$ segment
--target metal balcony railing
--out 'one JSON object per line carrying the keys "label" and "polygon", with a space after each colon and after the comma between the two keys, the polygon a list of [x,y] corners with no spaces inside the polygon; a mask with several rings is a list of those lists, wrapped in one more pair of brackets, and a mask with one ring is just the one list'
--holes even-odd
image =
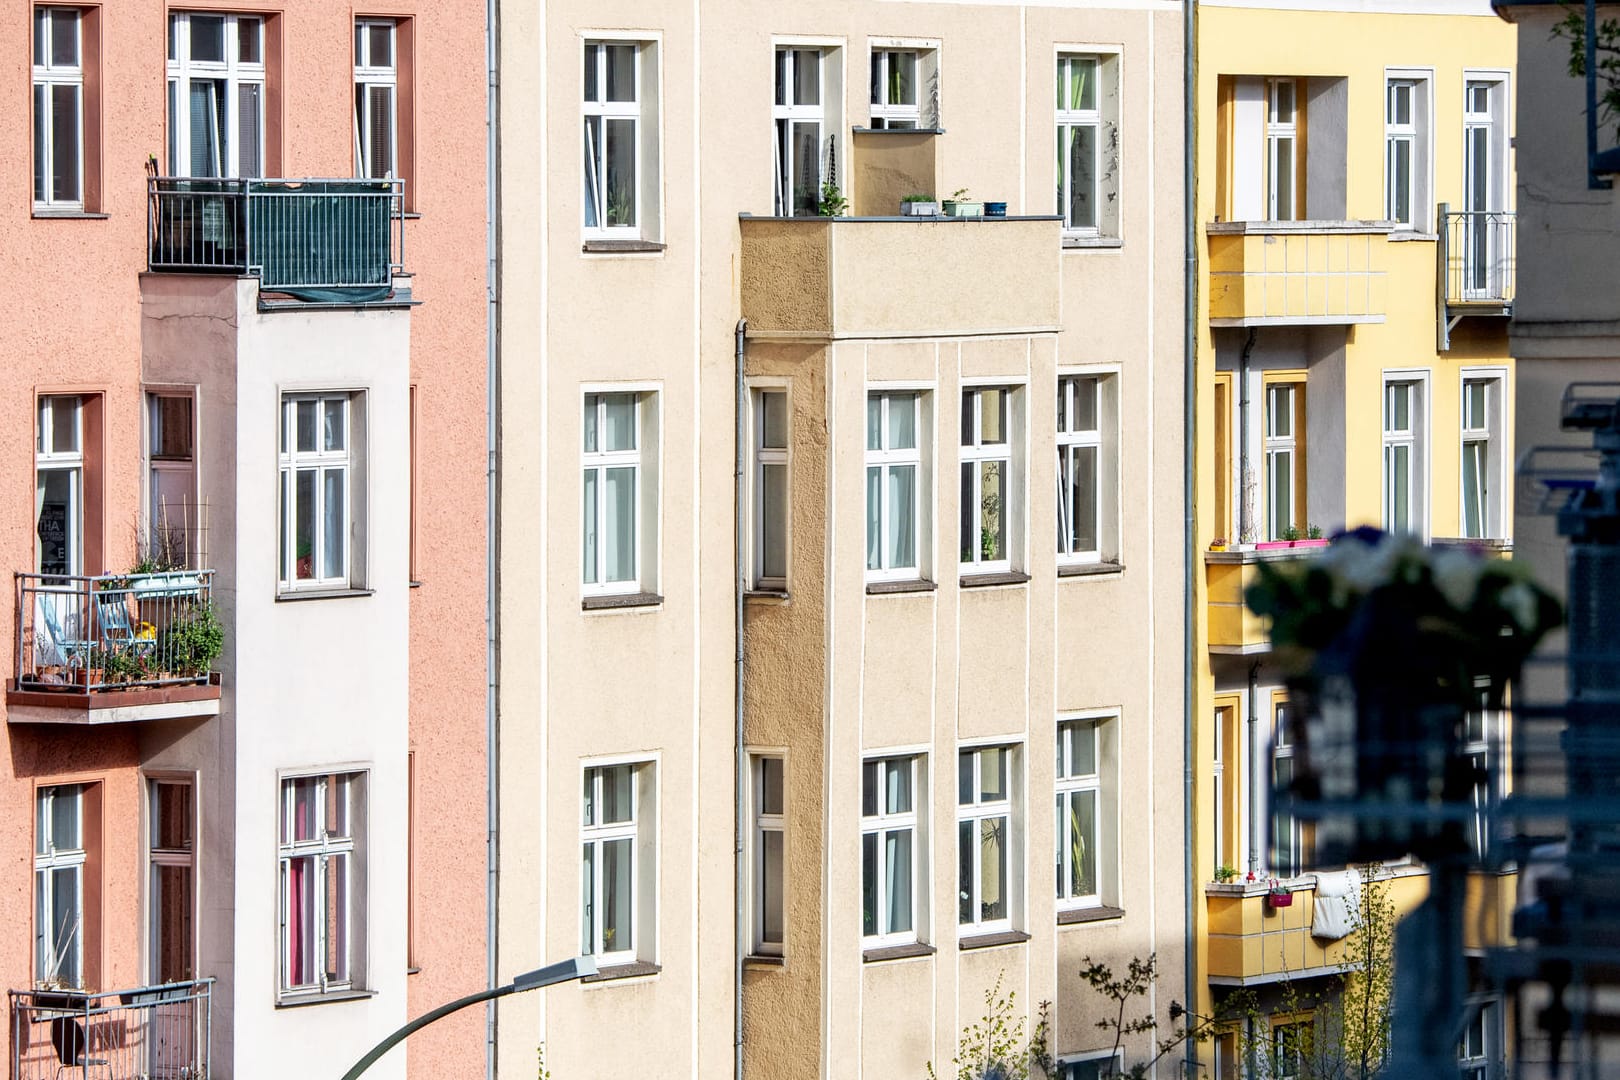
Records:
{"label": "metal balcony railing", "polygon": [[1445,203],[1440,206],[1440,265],[1445,283],[1445,300],[1448,305],[1510,306],[1515,297],[1515,213],[1503,211],[1452,211]]}
{"label": "metal balcony railing", "polygon": [[218,652],[219,623],[211,608],[212,570],[83,577],[16,573],[15,680],[19,690],[75,689],[84,692],[207,682],[212,654]]}
{"label": "metal balcony railing", "polygon": [[346,289],[386,289],[403,264],[403,179],[231,179],[150,177],[148,181],[148,267],[150,271],[249,274],[260,278],[262,288],[271,291]]}
{"label": "metal balcony railing", "polygon": [[10,990],[12,1024],[10,1080],[204,1080],[209,1076],[211,1045],[211,1000],[212,978],[100,993],[65,990]]}

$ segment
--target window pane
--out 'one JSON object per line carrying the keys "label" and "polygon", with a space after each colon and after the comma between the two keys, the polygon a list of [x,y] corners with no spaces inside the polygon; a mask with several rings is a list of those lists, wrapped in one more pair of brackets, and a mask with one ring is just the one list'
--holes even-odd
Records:
{"label": "window pane", "polygon": [[634,817],[633,799],[635,766],[626,765],[600,769],[602,798],[600,824],[614,824],[632,822]]}
{"label": "window pane", "polygon": [[394,25],[385,23],[371,23],[366,26],[369,48],[368,65],[375,68],[388,68],[394,65],[392,42]]}
{"label": "window pane", "polygon": [[50,809],[49,833],[51,846],[58,851],[71,851],[82,849],[81,830],[81,788],[76,785],[52,788],[53,796],[49,799]]}
{"label": "window pane", "polygon": [[878,812],[880,789],[881,791],[880,774],[882,763],[877,761],[866,761],[862,767],[862,817],[875,816]]}
{"label": "window pane", "polygon": [[395,164],[394,141],[394,87],[385,85],[371,85],[366,88],[368,103],[367,112],[368,128],[364,133],[366,156],[367,175],[379,178],[393,176]]}
{"label": "window pane", "polygon": [[878,835],[874,833],[867,833],[862,835],[862,887],[863,909],[863,935],[870,936],[878,934]]}
{"label": "window pane", "polygon": [[349,861],[347,854],[335,854],[325,858],[325,912],[326,930],[324,963],[327,982],[343,982],[349,979],[348,933]]}
{"label": "window pane", "polygon": [[286,982],[289,987],[309,986],[315,982],[316,944],[316,859],[313,855],[287,859],[286,868],[285,896],[287,933]]}
{"label": "window pane", "polygon": [[597,570],[599,554],[598,487],[599,469],[585,469],[583,476],[583,504],[582,508],[583,522],[582,530],[583,534],[583,580],[587,583],[598,582]]}
{"label": "window pane", "polygon": [[631,467],[604,469],[606,514],[604,544],[605,580],[609,582],[635,581],[636,549],[636,469]]}
{"label": "window pane", "polygon": [[325,469],[324,473],[323,512],[323,554],[321,578],[337,578],[344,576],[344,557],[346,538],[346,498],[345,491],[346,471],[342,469]]}
{"label": "window pane", "polygon": [[917,54],[913,52],[890,52],[888,56],[888,72],[887,103],[893,105],[915,105],[918,99],[917,94],[916,76]]}
{"label": "window pane", "polygon": [[1098,414],[1098,397],[1100,381],[1097,377],[1083,377],[1074,380],[1076,417],[1073,431],[1099,431]]}
{"label": "window pane", "polygon": [[321,402],[322,414],[322,449],[326,451],[342,451],[345,447],[344,401],[340,399],[326,399]]}
{"label": "window pane", "polygon": [[151,843],[154,848],[170,850],[189,850],[192,846],[192,786],[188,783],[155,783],[152,787],[152,812]]}
{"label": "window pane", "polygon": [[1290,137],[1279,137],[1274,140],[1273,177],[1273,190],[1275,201],[1275,219],[1280,220],[1294,220],[1294,139]]}
{"label": "window pane", "polygon": [[1008,441],[1007,426],[1007,416],[1009,405],[1009,396],[1007,390],[1000,388],[987,388],[978,392],[980,407],[980,444],[1004,444]]}
{"label": "window pane", "polygon": [[783,941],[783,832],[768,829],[761,834],[761,898],[762,904],[761,937],[764,942],[779,944]]}
{"label": "window pane", "polygon": [[1390,529],[1403,531],[1410,529],[1410,459],[1411,447],[1404,445],[1397,445],[1389,448],[1391,456],[1391,474],[1390,479],[1391,511]]}
{"label": "window pane", "polygon": [[970,821],[959,821],[958,826],[959,888],[959,924],[968,924],[973,922],[975,876],[974,823]]}
{"label": "window pane", "polygon": [[83,929],[82,894],[82,866],[53,868],[50,872],[51,901],[49,913],[50,927],[49,936],[53,946],[49,971],[54,971],[59,979],[72,986],[81,986]]}
{"label": "window pane", "polygon": [[1068,896],[1072,898],[1095,895],[1098,891],[1096,881],[1096,793],[1092,791],[1080,791],[1069,794],[1069,819],[1066,831],[1068,837],[1070,873]]}
{"label": "window pane", "polygon": [[888,470],[888,505],[890,520],[887,566],[891,568],[909,568],[915,566],[915,466],[895,466]]}
{"label": "window pane", "polygon": [[634,226],[636,222],[636,121],[629,119],[607,119],[605,124],[606,226]]}
{"label": "window pane", "polygon": [[981,819],[978,823],[979,861],[979,884],[978,897],[980,922],[1007,918],[1006,873],[1006,839],[1008,819],[1004,817]]}
{"label": "window pane", "polygon": [[960,524],[960,562],[973,563],[978,544],[975,512],[978,502],[976,483],[977,474],[976,463],[970,461],[961,463],[959,504]]}
{"label": "window pane", "polygon": [[190,60],[195,61],[224,63],[225,57],[224,17],[192,13],[187,16],[190,29]]}
{"label": "window pane", "polygon": [[598,439],[597,423],[599,398],[595,395],[587,395],[584,400],[582,422],[583,446],[584,452],[596,452]]}
{"label": "window pane", "polygon": [[50,64],[54,67],[79,67],[79,12],[62,9],[55,9],[50,12],[51,40]]}
{"label": "window pane", "polygon": [[634,946],[632,931],[632,916],[633,898],[631,882],[632,866],[634,855],[632,838],[605,841],[601,846],[603,862],[602,873],[603,900],[602,907],[602,925],[603,947],[605,952],[619,952],[631,950]]}
{"label": "window pane", "polygon": [[80,143],[80,103],[81,87],[73,85],[56,85],[51,88],[51,144],[52,198],[57,201],[76,202],[80,200],[79,167]]}
{"label": "window pane", "polygon": [[908,829],[885,833],[885,877],[888,888],[887,923],[885,933],[903,933],[911,931],[913,926],[912,875],[912,832]]}
{"label": "window pane", "polygon": [[1281,438],[1291,437],[1293,424],[1292,405],[1293,392],[1290,386],[1276,386],[1268,389],[1268,420],[1271,436]]}
{"label": "window pane", "polygon": [[761,575],[771,578],[784,578],[786,572],[787,468],[783,465],[763,465],[762,470]]}
{"label": "window pane", "polygon": [[605,418],[604,423],[605,442],[603,448],[607,452],[630,451],[637,448],[636,418],[637,402],[635,394],[613,394],[603,396]]}
{"label": "window pane", "polygon": [[1410,431],[1410,395],[1406,384],[1391,384],[1387,390],[1386,429],[1392,431]]}
{"label": "window pane", "polygon": [[318,804],[317,799],[318,777],[300,777],[284,782],[284,790],[290,792],[289,820],[283,822],[282,842],[287,843],[315,839],[318,834]]}
{"label": "window pane", "polygon": [[581,951],[583,955],[594,955],[597,951],[595,944],[595,907],[594,903],[595,877],[595,856],[596,844],[586,842],[582,847],[582,871],[581,875],[582,897],[582,909],[581,928],[582,932]]}
{"label": "window pane", "polygon": [[313,400],[301,400],[296,402],[296,451],[301,452],[315,452],[317,447],[316,436],[316,414],[318,403]]}
{"label": "window pane", "polygon": [[1068,776],[1082,776],[1095,775],[1097,771],[1096,748],[1096,729],[1093,724],[1082,722],[1069,725],[1067,729],[1069,741],[1069,767]]}
{"label": "window pane", "polygon": [[1484,518],[1485,443],[1477,441],[1465,442],[1462,449],[1464,514],[1464,536],[1471,538],[1480,538],[1484,536]]}
{"label": "window pane", "polygon": [[866,530],[867,548],[867,568],[871,570],[882,569],[882,467],[867,467],[867,526]]}
{"label": "window pane", "polygon": [[909,813],[913,808],[912,785],[912,765],[910,759],[902,759],[885,763],[886,785],[885,812],[889,814]]}
{"label": "window pane", "polygon": [[48,175],[47,127],[49,122],[47,111],[48,86],[37,82],[33,88],[33,154],[34,200],[43,201],[50,197]]}
{"label": "window pane", "polygon": [[978,751],[980,770],[979,782],[980,790],[980,800],[986,802],[1008,799],[1007,775],[1009,758],[1007,749],[1000,747],[992,747]]}
{"label": "window pane", "polygon": [[193,903],[193,872],[190,866],[161,865],[153,868],[152,883],[153,933],[152,956],[158,982],[165,983],[193,978],[192,943],[194,932]]}
{"label": "window pane", "polygon": [[781,758],[768,757],[760,759],[761,788],[760,799],[760,812],[769,815],[779,815],[783,813],[783,778],[784,764]]}
{"label": "window pane", "polygon": [[889,428],[887,449],[915,449],[917,445],[916,418],[918,395],[914,393],[889,394]]}
{"label": "window pane", "polygon": [[1069,205],[1067,209],[1068,225],[1072,228],[1095,228],[1097,224],[1095,199],[1096,147],[1097,131],[1095,126],[1087,124],[1072,128],[1069,146],[1069,174],[1070,178]]}
{"label": "window pane", "polygon": [[328,837],[340,839],[349,837],[349,796],[351,780],[348,776],[337,775],[326,778],[323,826]]}
{"label": "window pane", "polygon": [[979,462],[979,508],[980,525],[979,540],[980,546],[979,557],[985,561],[999,561],[1007,558],[1006,539],[1006,463],[1001,461]]}
{"label": "window pane", "polygon": [[583,67],[584,79],[583,97],[586,102],[596,102],[600,101],[599,88],[598,62],[600,47],[597,43],[587,42],[584,47]]}
{"label": "window pane", "polygon": [[813,49],[795,49],[793,53],[793,105],[820,105],[820,51]]}
{"label": "window pane", "polygon": [[636,100],[635,83],[636,45],[629,43],[605,45],[603,49],[606,63],[606,100],[610,102],[632,102]]}
{"label": "window pane", "polygon": [[1465,405],[1464,426],[1471,429],[1482,430],[1488,427],[1486,409],[1488,384],[1484,381],[1468,381],[1465,385],[1464,401]]}
{"label": "window pane", "polygon": [[873,450],[882,449],[881,422],[883,403],[882,395],[868,395],[867,406],[867,450]]}
{"label": "window pane", "polygon": [[963,751],[958,753],[958,805],[971,805],[975,800],[974,769],[974,753],[970,751]]}
{"label": "window pane", "polygon": [[1071,553],[1091,552],[1098,550],[1097,531],[1097,468],[1098,448],[1089,446],[1070,447],[1067,454],[1067,474],[1063,479],[1068,484],[1065,496],[1070,526],[1069,549]]}
{"label": "window pane", "polygon": [[761,444],[763,448],[781,449],[787,447],[787,396],[785,392],[772,391],[761,394],[762,414]]}
{"label": "window pane", "polygon": [[71,396],[56,396],[48,399],[51,416],[52,439],[50,449],[51,453],[68,454],[79,452],[79,398]]}
{"label": "window pane", "polygon": [[255,64],[262,63],[261,33],[263,24],[259,18],[248,18],[239,16],[237,20],[237,37],[239,62],[246,64]]}
{"label": "window pane", "polygon": [[819,212],[820,196],[820,124],[816,122],[792,122],[791,127],[791,150],[793,169],[791,178],[793,215],[814,216]]}
{"label": "window pane", "polygon": [[1412,144],[1410,140],[1400,139],[1392,142],[1390,167],[1391,183],[1391,220],[1409,224],[1412,220],[1411,194]]}
{"label": "window pane", "polygon": [[294,537],[296,561],[295,577],[300,580],[313,579],[316,575],[314,558],[316,485],[319,470],[301,469],[296,472]]}

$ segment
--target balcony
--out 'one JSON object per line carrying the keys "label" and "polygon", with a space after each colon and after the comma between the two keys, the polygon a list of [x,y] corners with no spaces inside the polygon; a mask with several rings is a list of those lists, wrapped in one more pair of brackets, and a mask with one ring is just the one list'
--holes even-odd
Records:
{"label": "balcony", "polygon": [[1247,588],[1257,580],[1259,563],[1304,558],[1327,544],[1327,540],[1300,540],[1247,547],[1237,550],[1206,552],[1207,636],[1210,653],[1244,655],[1270,651],[1269,628],[1266,621],[1248,609],[1244,598]]}
{"label": "balcony", "polygon": [[1387,237],[1392,228],[1386,223],[1349,221],[1215,222],[1206,226],[1209,242],[1209,321],[1215,327],[1342,325],[1385,322]]}
{"label": "balcony", "polygon": [[12,1025],[11,1080],[57,1080],[64,1076],[102,1080],[206,1080],[210,1073],[212,979],[97,993],[57,990],[10,990]]}
{"label": "balcony", "polygon": [[259,278],[261,290],[314,301],[361,302],[386,298],[403,264],[403,180],[358,179],[215,179],[152,177],[148,182],[148,268],[151,272],[250,275]]}
{"label": "balcony", "polygon": [[15,575],[14,677],[7,687],[7,718],[10,723],[93,725],[217,715],[220,707],[221,680],[209,670],[224,636],[211,605],[212,570],[81,577],[19,573]]}
{"label": "balcony", "polygon": [[1438,214],[1440,225],[1437,248],[1439,305],[1438,349],[1449,350],[1451,333],[1464,316],[1511,317],[1513,309],[1516,269],[1516,214],[1502,211],[1452,211],[1447,204],[1440,204]]}
{"label": "balcony", "polygon": [[852,337],[929,337],[990,333],[1020,334],[1058,331],[1060,319],[1061,221],[1058,217],[906,218],[760,218],[742,216],[741,297],[751,336],[824,340]]}

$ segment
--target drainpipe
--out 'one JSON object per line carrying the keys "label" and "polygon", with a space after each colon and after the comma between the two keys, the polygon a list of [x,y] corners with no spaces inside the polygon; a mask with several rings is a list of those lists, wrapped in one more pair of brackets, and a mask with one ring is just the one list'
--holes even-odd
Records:
{"label": "drainpipe", "polygon": [[[1196,123],[1195,44],[1196,0],[1185,0],[1183,85],[1184,93],[1183,149],[1184,177],[1184,385],[1183,389],[1184,542],[1183,572],[1185,636],[1183,667],[1184,716],[1183,747],[1183,798],[1185,926],[1190,930],[1196,926],[1198,895],[1194,848],[1195,827],[1195,728],[1197,712],[1195,652],[1198,646],[1197,574],[1196,449],[1198,272],[1196,206]],[[1197,981],[1198,959],[1195,938],[1190,934],[1184,944],[1184,993],[1189,1013],[1198,1011]],[[1194,1040],[1186,1041],[1184,1075],[1195,1076],[1199,1057]]]}
{"label": "drainpipe", "polygon": [[[486,288],[487,292],[486,333],[486,735],[487,802],[486,961],[488,989],[498,987],[499,773],[498,680],[498,499],[499,316],[498,136],[498,41],[497,0],[486,0],[486,60],[487,72],[486,109]],[[493,1080],[496,1073],[497,1007],[493,998],[486,1007],[486,1079]]]}
{"label": "drainpipe", "polygon": [[743,1009],[742,998],[744,961],[748,947],[748,922],[746,911],[745,823],[747,768],[744,725],[745,617],[747,515],[745,511],[745,464],[748,433],[747,418],[747,392],[745,380],[747,319],[741,318],[735,328],[735,550],[734,554],[735,634],[734,674],[735,722],[734,736],[735,754],[735,911],[734,1034],[734,1079],[743,1080]]}
{"label": "drainpipe", "polygon": [[1255,508],[1252,504],[1256,486],[1252,470],[1253,464],[1249,439],[1250,411],[1250,359],[1257,337],[1257,328],[1250,327],[1239,361],[1239,438],[1240,484],[1238,540],[1242,543],[1252,542],[1255,536],[1254,527]]}
{"label": "drainpipe", "polygon": [[1263,775],[1264,756],[1259,736],[1258,677],[1261,662],[1255,661],[1249,670],[1247,700],[1247,721],[1249,741],[1249,802],[1250,806],[1248,868],[1251,873],[1257,873],[1261,867],[1260,854],[1264,849],[1266,832],[1263,799],[1264,786]]}

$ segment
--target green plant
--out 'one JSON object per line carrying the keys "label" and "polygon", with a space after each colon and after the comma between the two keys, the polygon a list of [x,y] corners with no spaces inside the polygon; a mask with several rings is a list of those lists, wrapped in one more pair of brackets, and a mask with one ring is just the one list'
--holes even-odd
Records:
{"label": "green plant", "polygon": [[1313,523],[1308,525],[1305,538],[1314,540],[1323,538],[1323,531],[1321,527]]}
{"label": "green plant", "polygon": [[969,201],[969,189],[965,187],[954,190],[950,197],[951,201]]}
{"label": "green plant", "polygon": [[902,197],[902,203],[925,203],[935,201],[933,195],[919,194],[913,194]]}
{"label": "green plant", "polygon": [[[1603,19],[1598,22],[1596,36],[1596,75],[1601,88],[1597,102],[1599,123],[1607,123],[1620,120],[1620,19]],[[1585,48],[1586,32],[1584,12],[1571,4],[1564,2],[1565,17],[1552,27],[1552,37],[1565,39],[1569,46],[1568,72],[1572,77],[1585,78]],[[1620,139],[1620,126],[1617,126],[1616,137]]]}
{"label": "green plant", "polygon": [[[1016,991],[1002,991],[1004,973],[998,973],[995,984],[984,992],[985,1015],[968,1025],[960,1035],[957,1055],[952,1060],[955,1080],[983,1080],[988,1076],[997,1076],[1005,1080],[1028,1080],[1037,1075],[1051,1080],[1055,1075],[1047,1045],[1050,1027],[1048,1018],[1049,1002],[1040,1004],[1035,1032],[1026,1040],[1026,1017],[1016,1014]],[[929,1080],[939,1080],[932,1061],[926,1065]]]}
{"label": "green plant", "polygon": [[847,210],[849,204],[836,183],[830,179],[822,183],[818,208],[819,216],[830,217],[842,216]]}
{"label": "green plant", "polygon": [[1235,867],[1228,863],[1222,863],[1215,871],[1214,880],[1219,883],[1226,884],[1233,882],[1238,877],[1238,872]]}
{"label": "green plant", "polygon": [[1294,525],[1289,525],[1280,532],[1279,539],[1285,541],[1296,541],[1301,538],[1299,528]]}
{"label": "green plant", "polygon": [[542,1043],[537,1046],[537,1080],[551,1080],[551,1074],[546,1065],[545,1058],[545,1044]]}
{"label": "green plant", "polygon": [[1157,1039],[1158,1022],[1150,1010],[1136,1016],[1129,1016],[1130,1011],[1147,1005],[1146,998],[1157,977],[1155,953],[1144,959],[1131,957],[1123,976],[1117,976],[1109,965],[1084,957],[1080,975],[1089,987],[1113,1004],[1113,1011],[1095,1024],[1098,1028],[1113,1035],[1112,1060],[1122,1061],[1123,1041],[1133,1035],[1155,1035],[1154,1056],[1111,1074],[1134,1080],[1143,1080],[1152,1075],[1161,1060],[1189,1041],[1196,1043],[1208,1040],[1218,1028],[1230,1024],[1233,1018],[1252,1009],[1251,999],[1246,991],[1230,995],[1220,1016],[1211,1018],[1198,1017],[1187,1010],[1178,1002],[1172,1001],[1169,1010],[1170,1021],[1176,1025],[1166,1037]]}
{"label": "green plant", "polygon": [[623,182],[614,185],[608,194],[606,213],[607,219],[605,224],[609,226],[633,225],[634,197],[630,186]]}
{"label": "green plant", "polygon": [[164,632],[161,652],[180,674],[195,676],[207,673],[213,660],[222,652],[224,641],[223,628],[215,615],[211,603],[204,603],[175,618]]}

